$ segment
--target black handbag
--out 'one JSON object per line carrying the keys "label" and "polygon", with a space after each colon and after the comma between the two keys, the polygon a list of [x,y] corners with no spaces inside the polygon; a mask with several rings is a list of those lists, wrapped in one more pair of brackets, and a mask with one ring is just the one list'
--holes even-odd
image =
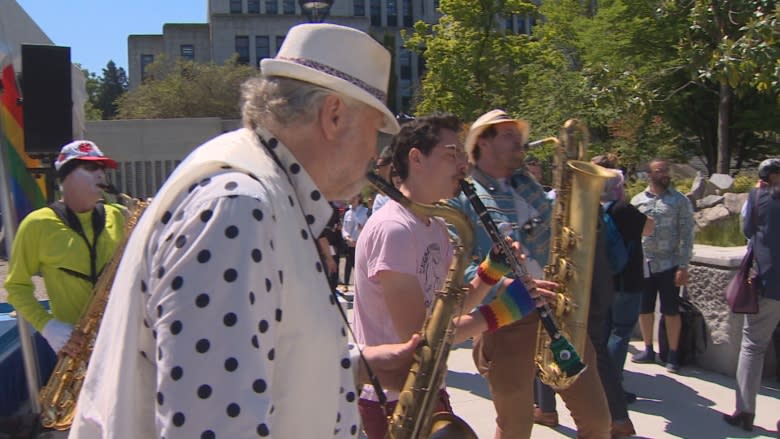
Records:
{"label": "black handbag", "polygon": [[[687,298],[678,296],[677,298],[679,313],[681,324],[678,347],[678,359],[681,365],[695,364],[697,357],[706,351],[708,344],[708,333],[706,323],[703,315],[699,309]],[[668,342],[665,322],[665,318],[662,314],[659,324],[658,331],[659,357],[662,362],[666,362],[668,353]]]}

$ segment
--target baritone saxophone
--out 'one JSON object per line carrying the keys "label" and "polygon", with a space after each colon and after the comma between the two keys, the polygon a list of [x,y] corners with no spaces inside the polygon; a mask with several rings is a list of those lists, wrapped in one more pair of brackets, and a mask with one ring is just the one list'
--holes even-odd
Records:
{"label": "baritone saxophone", "polygon": [[[545,139],[553,142],[556,149],[554,159],[554,185],[556,196],[552,214],[550,256],[545,269],[545,279],[558,283],[557,296],[552,311],[562,333],[580,354],[584,354],[588,336],[587,330],[596,243],[597,224],[600,206],[600,198],[605,181],[613,175],[601,167],[584,161],[588,135],[586,126],[575,119],[569,119],[563,126],[559,139]],[[569,387],[576,378],[561,372],[550,348],[551,340],[547,332],[540,326],[537,339],[536,360],[540,380],[554,388],[561,389]]]}
{"label": "baritone saxophone", "polygon": [[77,402],[108,298],[123,253],[133,228],[148,205],[149,201],[135,200],[124,194],[116,194],[128,204],[129,214],[125,227],[125,236],[109,262],[104,268],[93,289],[93,296],[73,330],[70,340],[73,340],[75,334],[79,334],[84,341],[82,350],[75,356],[63,352],[59,357],[54,369],[47,383],[41,390],[38,396],[41,406],[41,423],[44,427],[59,430],[68,430],[73,422]]}
{"label": "baritone saxophone", "polygon": [[447,371],[447,360],[454,336],[454,317],[463,314],[463,302],[466,292],[462,285],[464,272],[470,262],[473,239],[472,227],[467,217],[456,209],[440,203],[432,205],[414,203],[387,182],[372,172],[366,176],[374,186],[412,212],[421,216],[440,217],[456,229],[459,241],[454,244],[455,252],[444,286],[438,291],[422,329],[422,339],[416,349],[411,368],[400,393],[398,402],[390,418],[386,439],[424,439],[428,438],[477,439],[476,434],[462,419],[448,412],[433,413],[439,399],[439,392]]}

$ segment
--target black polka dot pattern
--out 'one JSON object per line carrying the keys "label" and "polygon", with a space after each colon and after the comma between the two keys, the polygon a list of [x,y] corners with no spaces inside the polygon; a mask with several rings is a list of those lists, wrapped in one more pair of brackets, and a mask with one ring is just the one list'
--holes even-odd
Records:
{"label": "black polka dot pattern", "polygon": [[[264,200],[256,194],[265,194],[267,177],[259,173],[253,177],[230,170],[195,180],[191,190],[181,195],[189,204],[171,209],[166,218],[155,223],[147,253],[148,270],[138,284],[146,303],[143,329],[146,333],[140,353],[147,355],[160,372],[156,392],[149,397],[156,402],[161,437],[194,437],[207,438],[230,437],[229,431],[254,432],[259,438],[280,435],[286,431],[307,432],[286,437],[356,437],[349,429],[357,424],[356,397],[339,396],[337,404],[323,404],[330,420],[313,432],[308,422],[285,423],[286,413],[301,412],[302,407],[279,403],[279,410],[272,399],[274,369],[283,368],[291,360],[289,351],[276,346],[281,330],[303,316],[289,313],[281,298],[288,293],[302,298],[311,308],[307,321],[330,322],[307,334],[315,338],[295,341],[318,350],[333,342],[336,346],[325,350],[333,366],[324,369],[345,388],[353,387],[352,371],[341,366],[347,355],[343,324],[332,308],[325,308],[316,298],[330,295],[324,275],[316,269],[315,239],[330,216],[330,208],[299,163],[288,161],[284,167],[294,181],[304,182],[299,194],[283,194],[278,205]],[[316,388],[322,377],[314,375],[300,380],[311,380]],[[283,175],[279,180],[283,188],[289,182]],[[287,255],[294,256],[295,260],[286,261]]]}

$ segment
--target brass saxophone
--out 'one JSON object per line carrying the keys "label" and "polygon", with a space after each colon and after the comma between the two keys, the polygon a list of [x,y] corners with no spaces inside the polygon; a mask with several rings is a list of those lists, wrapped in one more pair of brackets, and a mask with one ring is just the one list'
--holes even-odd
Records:
{"label": "brass saxophone", "polygon": [[[84,341],[84,348],[76,357],[65,353],[60,355],[53,371],[46,385],[42,387],[38,396],[41,407],[40,421],[44,427],[59,430],[68,430],[73,422],[77,402],[105,308],[118,266],[132,230],[143,212],[149,204],[149,201],[131,200],[130,211],[125,227],[125,237],[116,250],[112,258],[103,270],[93,289],[93,296],[81,317],[74,327],[71,340],[75,334],[80,334]],[[127,195],[117,194],[126,199],[131,199]]]}
{"label": "brass saxophone", "polygon": [[[560,139],[550,138],[541,142],[550,141],[556,145],[556,153],[554,157],[554,183],[556,198],[552,213],[550,258],[544,269],[546,279],[558,283],[557,298],[552,309],[554,320],[559,324],[559,329],[579,353],[584,353],[588,335],[587,330],[592,278],[596,243],[596,230],[600,197],[605,181],[613,175],[600,167],[584,161],[588,135],[586,126],[574,118],[566,122],[561,130]],[[536,360],[540,380],[551,387],[560,389],[569,387],[576,378],[561,372],[550,349],[551,338],[540,324],[537,341]]]}
{"label": "brass saxophone", "polygon": [[443,204],[426,205],[412,202],[386,181],[371,172],[366,177],[378,189],[417,215],[440,217],[455,228],[459,239],[455,246],[454,257],[443,288],[437,292],[432,308],[422,328],[422,339],[415,352],[413,363],[399,396],[399,401],[389,420],[387,439],[461,438],[476,439],[476,434],[463,420],[448,412],[433,413],[439,397],[439,393],[447,368],[447,360],[454,334],[453,318],[463,313],[463,302],[466,291],[461,284],[465,270],[468,266],[473,245],[473,232],[469,219],[458,210]]}

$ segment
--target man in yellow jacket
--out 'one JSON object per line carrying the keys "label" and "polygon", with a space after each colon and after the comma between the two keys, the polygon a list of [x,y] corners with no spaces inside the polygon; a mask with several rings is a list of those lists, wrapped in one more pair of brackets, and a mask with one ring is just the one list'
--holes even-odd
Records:
{"label": "man in yellow jacket", "polygon": [[[56,353],[66,345],[75,324],[90,301],[93,289],[102,269],[110,260],[124,236],[125,215],[121,207],[101,202],[106,184],[105,168],[116,168],[116,162],[103,154],[92,141],[78,140],[63,146],[55,164],[62,195],[61,200],[31,213],[21,222],[14,243],[5,287],[8,292],[8,302],[41,333]],[[35,274],[42,275],[50,303],[51,313],[39,304],[34,294],[35,287],[31,278]]]}

